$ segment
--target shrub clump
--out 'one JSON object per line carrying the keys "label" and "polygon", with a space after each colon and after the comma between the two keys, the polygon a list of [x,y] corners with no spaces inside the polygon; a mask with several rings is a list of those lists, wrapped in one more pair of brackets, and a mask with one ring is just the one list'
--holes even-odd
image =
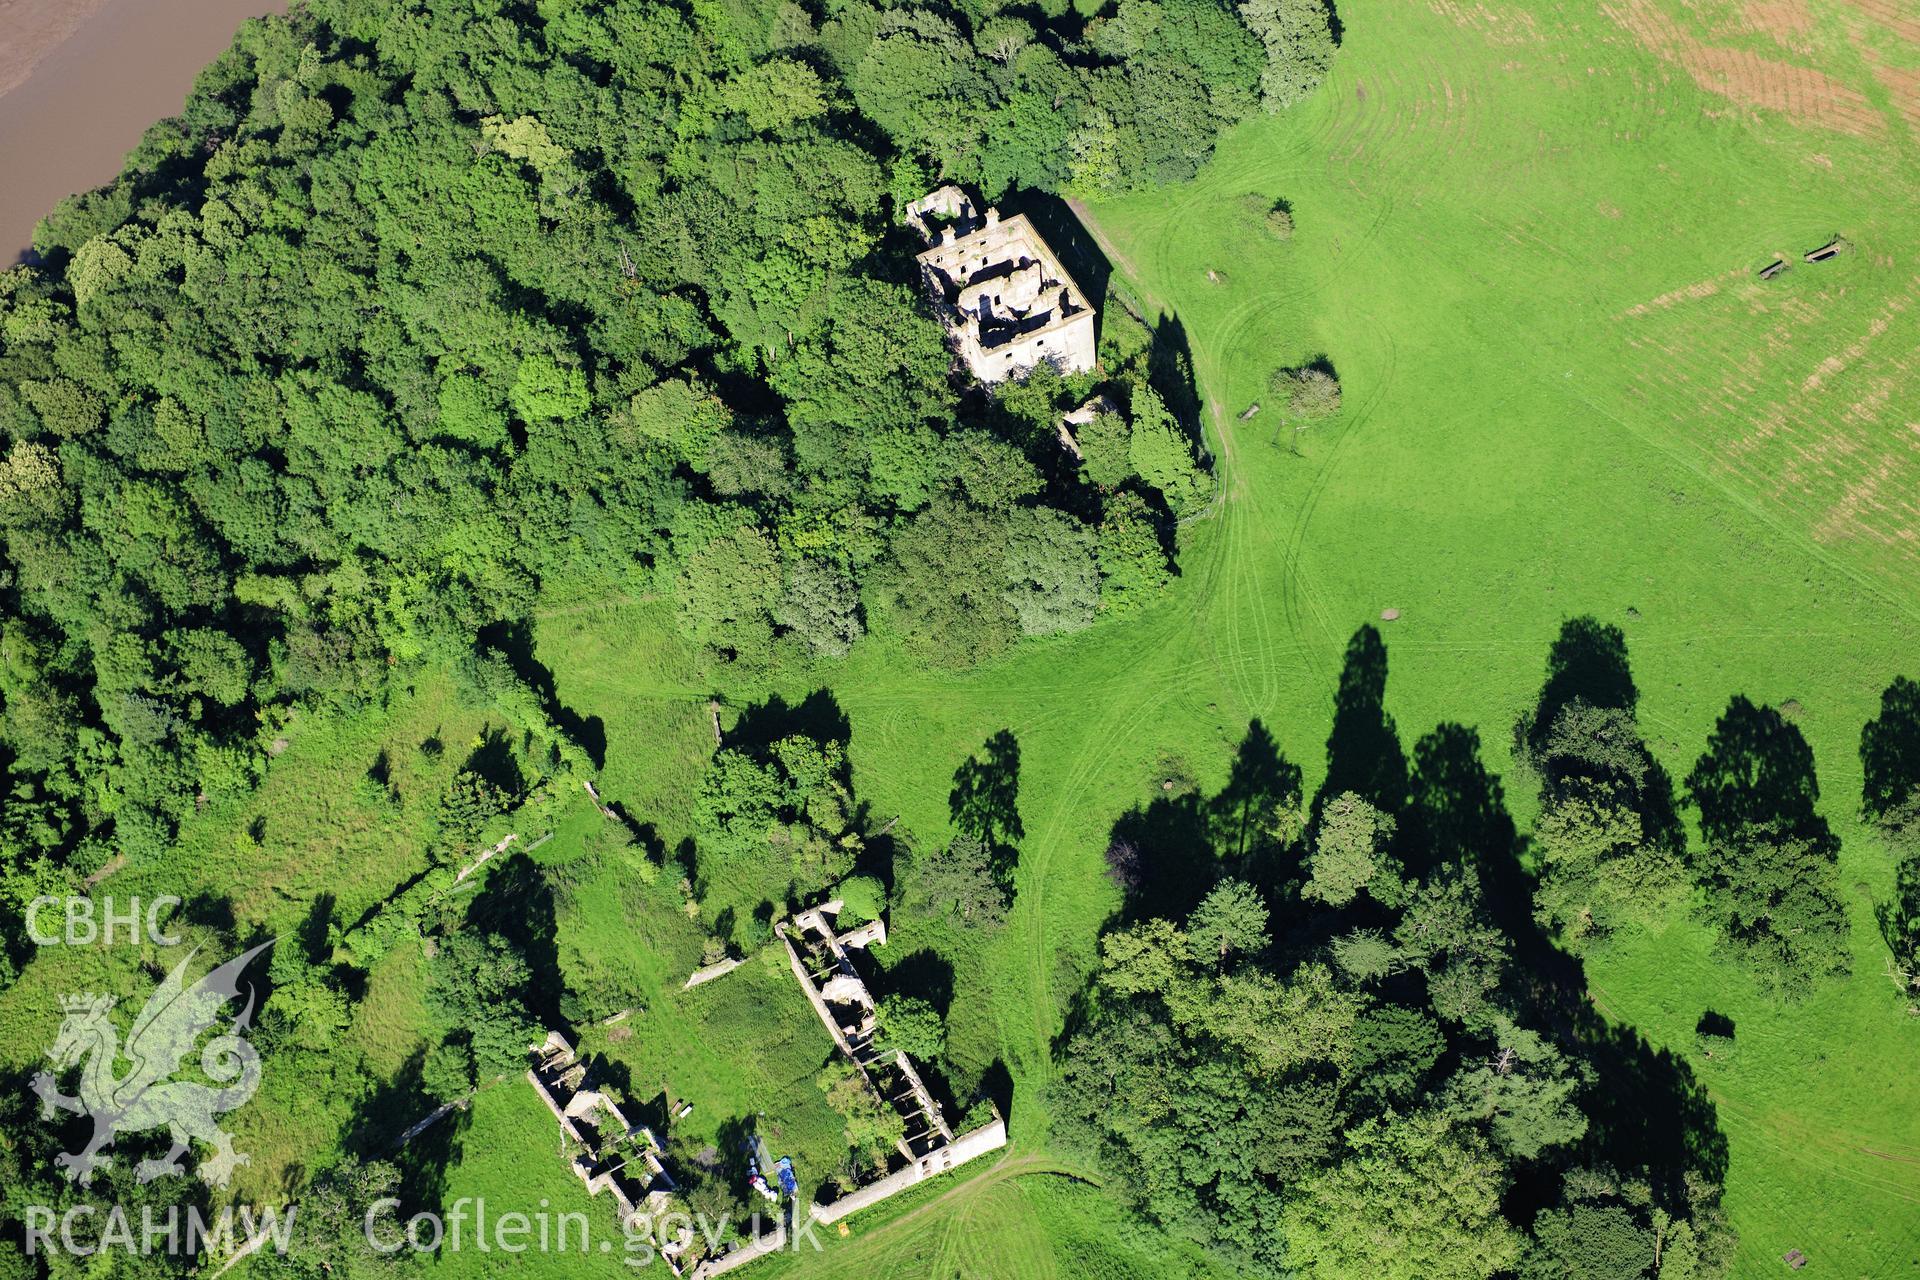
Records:
{"label": "shrub clump", "polygon": [[1319,361],[1297,368],[1277,370],[1270,384],[1276,395],[1284,397],[1290,414],[1295,417],[1309,420],[1326,418],[1338,413],[1341,407],[1341,385],[1334,371],[1323,362]]}
{"label": "shrub clump", "polygon": [[1273,199],[1257,193],[1249,193],[1241,198],[1240,205],[1251,220],[1263,223],[1276,238],[1284,241],[1292,239],[1295,227],[1291,206],[1285,199]]}

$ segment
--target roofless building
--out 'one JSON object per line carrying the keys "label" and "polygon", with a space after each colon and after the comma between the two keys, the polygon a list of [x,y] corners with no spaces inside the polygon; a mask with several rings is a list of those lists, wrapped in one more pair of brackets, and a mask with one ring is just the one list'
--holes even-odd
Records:
{"label": "roofless building", "polygon": [[936,306],[960,354],[977,380],[991,383],[1020,375],[1045,359],[1068,372],[1091,370],[1096,360],[1095,311],[1025,214],[1003,219],[996,208],[980,209],[961,189],[945,186],[907,207],[908,220],[922,232],[930,247],[917,258]]}

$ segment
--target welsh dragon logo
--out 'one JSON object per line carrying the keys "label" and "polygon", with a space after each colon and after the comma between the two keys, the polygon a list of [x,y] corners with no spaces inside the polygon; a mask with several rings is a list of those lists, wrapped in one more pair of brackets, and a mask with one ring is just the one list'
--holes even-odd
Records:
{"label": "welsh dragon logo", "polygon": [[[173,1079],[201,1037],[219,1021],[223,1006],[239,996],[241,975],[250,962],[273,944],[270,940],[215,969],[189,987],[184,977],[198,947],[174,968],[135,1019],[123,1047],[109,1015],[117,1002],[110,996],[78,995],[63,998],[64,1021],[49,1054],[57,1072],[81,1066],[77,1098],[59,1093],[54,1073],[42,1071],[31,1081],[46,1120],[64,1111],[92,1118],[94,1130],[83,1150],[54,1158],[68,1179],[88,1186],[94,1172],[112,1159],[100,1153],[120,1134],[167,1128],[172,1149],[162,1158],[142,1161],[135,1171],[140,1183],[185,1171],[181,1159],[196,1141],[212,1148],[212,1155],[199,1161],[199,1175],[212,1186],[225,1187],[235,1169],[251,1159],[235,1150],[232,1137],[215,1123],[215,1116],[243,1105],[256,1091],[261,1072],[258,1052],[242,1038],[254,1010],[254,992],[249,984],[247,1001],[229,1030],[208,1040],[200,1054],[200,1067],[219,1087]],[[122,1060],[132,1065],[123,1076],[114,1073]]]}

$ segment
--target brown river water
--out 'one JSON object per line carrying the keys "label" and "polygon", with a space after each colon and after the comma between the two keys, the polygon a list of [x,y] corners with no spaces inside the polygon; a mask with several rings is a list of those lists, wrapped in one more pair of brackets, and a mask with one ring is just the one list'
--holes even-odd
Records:
{"label": "brown river water", "polygon": [[286,8],[284,0],[0,0],[0,269],[13,265],[29,252],[34,225],[64,197],[110,181],[150,123],[179,112],[199,70],[227,46],[244,18]]}

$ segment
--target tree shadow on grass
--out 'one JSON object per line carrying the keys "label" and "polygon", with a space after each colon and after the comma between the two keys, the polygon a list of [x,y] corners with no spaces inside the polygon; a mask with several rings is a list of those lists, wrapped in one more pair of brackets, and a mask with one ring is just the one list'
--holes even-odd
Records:
{"label": "tree shadow on grass", "polygon": [[1538,773],[1547,794],[1557,796],[1597,787],[1629,793],[1648,843],[1676,851],[1684,850],[1686,837],[1671,776],[1647,749],[1633,714],[1638,699],[1622,631],[1585,615],[1565,622],[1549,654],[1546,678],[1535,706],[1514,726],[1515,755]]}
{"label": "tree shadow on grass", "polygon": [[1648,754],[1646,761],[1646,771],[1638,793],[1638,805],[1643,831],[1649,843],[1684,853],[1687,836],[1679,811],[1673,780],[1664,766]]}
{"label": "tree shadow on grass", "polygon": [[438,1212],[444,1208],[448,1172],[463,1156],[462,1136],[472,1122],[471,1108],[455,1108],[410,1140],[402,1141],[408,1129],[435,1111],[440,1104],[428,1094],[423,1085],[424,1050],[416,1050],[392,1076],[378,1084],[356,1108],[341,1142],[342,1150],[363,1161],[387,1161],[401,1173],[397,1192],[407,1212]]}
{"label": "tree shadow on grass", "polygon": [[1237,750],[1226,786],[1206,804],[1209,840],[1216,857],[1234,866],[1244,866],[1274,843],[1273,828],[1277,812],[1297,813],[1302,797],[1302,774],[1300,768],[1285,759],[1270,731],[1258,718],[1252,720]]}
{"label": "tree shadow on grass", "polygon": [[[1416,775],[1410,817],[1436,852],[1452,847],[1478,866],[1489,913],[1511,942],[1508,999],[1585,1057],[1596,1073],[1580,1099],[1590,1129],[1561,1166],[1601,1165],[1646,1178],[1662,1206],[1677,1211],[1692,1200],[1689,1179],[1722,1185],[1729,1151],[1713,1103],[1686,1061],[1669,1050],[1656,1048],[1631,1027],[1617,1024],[1602,995],[1590,987],[1583,960],[1565,951],[1533,915],[1534,878],[1521,862],[1522,846],[1505,811],[1498,780],[1480,764],[1473,734],[1444,725],[1416,748]],[[1623,636],[1586,618],[1569,624],[1554,648],[1537,713],[1555,718],[1577,699],[1606,698],[1605,705],[1629,711],[1634,700]],[[1556,1198],[1551,1186],[1516,1188],[1518,1217],[1524,1221]],[[1671,796],[1663,773],[1657,786]]]}
{"label": "tree shadow on grass", "polygon": [[[1580,1142],[1529,1167],[1506,1206],[1516,1222],[1530,1222],[1536,1210],[1558,1202],[1564,1170],[1600,1166],[1649,1181],[1662,1208],[1680,1212],[1699,1200],[1691,1184],[1723,1184],[1729,1152],[1713,1103],[1685,1060],[1612,1022],[1602,994],[1590,988],[1582,961],[1562,950],[1533,917],[1533,884],[1499,778],[1485,767],[1476,733],[1458,724],[1443,724],[1416,743],[1411,779],[1390,717],[1383,708],[1387,655],[1378,633],[1368,626],[1355,636],[1341,677],[1324,799],[1353,790],[1382,808],[1386,799],[1400,812],[1410,855],[1427,874],[1452,865],[1472,871],[1480,886],[1485,910],[1512,947],[1500,1003],[1528,1028],[1539,1029],[1596,1070],[1580,1101],[1590,1126]],[[1150,916],[1182,919],[1227,868],[1212,842],[1218,830],[1200,796],[1169,796],[1125,815],[1114,827],[1109,870],[1128,893],[1120,923]],[[1313,954],[1352,919],[1332,913],[1297,913],[1291,956]],[[1054,1043],[1057,1054],[1093,1016],[1090,988],[1079,992]]]}
{"label": "tree shadow on grass", "polygon": [[182,905],[180,913],[182,919],[193,926],[215,930],[224,934],[231,934],[237,927],[231,896],[205,891],[198,891]]}
{"label": "tree shadow on grass", "polygon": [[630,1122],[645,1127],[664,1140],[672,1124],[672,1100],[668,1091],[668,1082],[663,1079],[652,1086],[636,1084],[630,1064],[595,1052],[587,1061],[585,1080],[587,1087],[599,1088],[615,1097]]}
{"label": "tree shadow on grass", "polygon": [[724,746],[762,754],[783,738],[800,735],[822,742],[835,741],[847,743],[851,736],[851,722],[831,692],[823,688],[814,691],[797,704],[789,704],[778,693],[744,709],[732,728],[724,734]]}
{"label": "tree shadow on grass", "polygon": [[951,1006],[954,989],[954,968],[949,960],[930,949],[921,949],[881,971],[876,984],[882,989],[881,994],[899,994],[924,1000],[945,1017]]}
{"label": "tree shadow on grass", "polygon": [[1871,820],[1881,821],[1920,792],[1920,684],[1906,677],[1896,677],[1883,692],[1880,715],[1863,726],[1860,755],[1863,771],[1863,810]]}
{"label": "tree shadow on grass", "polygon": [[1149,353],[1148,381],[1184,429],[1204,462],[1210,455],[1202,425],[1203,407],[1194,376],[1191,348],[1183,323],[1178,315],[1161,315],[1152,327],[1152,343]]}
{"label": "tree shadow on grass", "polygon": [[605,767],[607,744],[604,722],[598,715],[583,717],[560,701],[552,670],[538,660],[536,643],[530,623],[515,620],[490,627],[481,632],[481,649],[492,648],[504,656],[512,668],[536,693],[546,714],[563,733],[586,752],[596,771]]}
{"label": "tree shadow on grass", "polygon": [[[1513,947],[1506,996],[1526,1024],[1542,1026],[1594,1065],[1595,1081],[1580,1102],[1590,1121],[1589,1132],[1559,1168],[1598,1163],[1645,1176],[1668,1208],[1686,1205],[1688,1176],[1724,1182],[1728,1149],[1712,1103],[1685,1061],[1604,1017],[1580,959],[1564,951],[1533,917],[1533,878],[1521,861],[1523,843],[1506,808],[1501,780],[1483,764],[1477,733],[1458,724],[1443,724],[1417,742],[1402,841],[1426,873],[1450,863],[1476,869],[1487,911]],[[1348,776],[1392,776],[1400,760],[1398,749],[1377,727],[1379,681],[1357,683],[1365,695],[1357,700],[1360,730],[1347,743],[1372,741],[1385,762],[1370,770],[1365,759],[1350,759]],[[1517,1218],[1522,1221],[1557,1198],[1557,1178],[1541,1177],[1516,1190]],[[1615,695],[1624,689],[1624,646],[1602,645]],[[1565,675],[1574,662],[1550,663],[1550,701],[1573,698]],[[1362,671],[1384,670],[1384,658],[1362,652]],[[1592,631],[1580,628],[1583,652]]]}
{"label": "tree shadow on grass", "polygon": [[1685,1059],[1665,1048],[1656,1049],[1633,1028],[1607,1023],[1590,1009],[1580,1038],[1599,1074],[1598,1086],[1588,1090],[1585,1106],[1591,1124],[1584,1146],[1613,1167],[1641,1171],[1667,1205],[1684,1204],[1689,1178],[1703,1180],[1717,1189],[1725,1183],[1730,1151],[1712,1099]]}
{"label": "tree shadow on grass", "polygon": [[331,892],[323,892],[314,898],[304,919],[289,943],[298,946],[310,964],[325,964],[331,960],[335,930],[334,917],[337,897]]}
{"label": "tree shadow on grass", "polygon": [[1315,824],[1328,801],[1350,791],[1386,813],[1397,815],[1405,805],[1408,785],[1407,762],[1399,743],[1396,725],[1383,706],[1388,674],[1387,652],[1379,630],[1370,624],[1362,626],[1349,641],[1336,695],[1333,723],[1327,746],[1327,774],[1312,806]]}
{"label": "tree shadow on grass", "polygon": [[975,1091],[976,1097],[990,1101],[1011,1129],[1013,1113],[1014,1085],[1012,1075],[1003,1059],[996,1059],[985,1071]]}
{"label": "tree shadow on grass", "polygon": [[479,745],[471,752],[462,764],[462,771],[476,774],[510,799],[518,799],[525,791],[526,781],[512,747],[503,731],[496,727],[486,730]]}
{"label": "tree shadow on grass", "polygon": [[[1567,1155],[1560,1167],[1603,1166],[1646,1177],[1663,1207],[1678,1211],[1690,1202],[1689,1179],[1703,1179],[1717,1187],[1724,1183],[1729,1151],[1712,1102],[1685,1059],[1652,1045],[1633,1028],[1610,1021],[1615,1015],[1589,985],[1583,961],[1563,950],[1532,914],[1534,878],[1520,861],[1521,845],[1500,800],[1498,780],[1480,765],[1470,734],[1447,734],[1444,752],[1437,744],[1428,754],[1453,756],[1447,767],[1428,769],[1418,787],[1421,811],[1470,815],[1471,821],[1456,830],[1482,829],[1489,843],[1465,853],[1465,860],[1477,866],[1488,912],[1512,944],[1508,997],[1528,1025],[1540,1025],[1587,1060],[1596,1071],[1579,1104],[1590,1121],[1587,1134]],[[1542,1178],[1516,1188],[1515,1203],[1521,1222],[1557,1199],[1556,1179]]]}
{"label": "tree shadow on grass", "polygon": [[969,758],[956,770],[949,798],[950,814],[956,828],[989,844],[1016,842],[1025,835],[1017,804],[1019,787],[1020,749],[1012,732],[1004,728],[987,739],[981,754]]}
{"label": "tree shadow on grass", "polygon": [[1501,781],[1481,762],[1478,732],[1456,723],[1442,723],[1415,743],[1409,801],[1398,842],[1404,871],[1421,879],[1446,862],[1504,866],[1514,861],[1518,842],[1516,827],[1506,809]]}
{"label": "tree shadow on grass", "polygon": [[772,900],[763,899],[744,917],[735,905],[724,906],[715,914],[710,933],[727,944],[728,953],[735,958],[746,958],[775,939],[771,924],[779,909]]}
{"label": "tree shadow on grass", "polygon": [[555,895],[542,869],[524,852],[514,852],[498,862],[466,910],[468,925],[504,937],[523,957],[529,969],[527,1008],[542,1025],[571,1033],[570,1021],[561,1013],[565,987],[557,950],[557,917]]}
{"label": "tree shadow on grass", "polygon": [[[1632,1028],[1617,1024],[1602,995],[1590,987],[1583,961],[1565,951],[1533,915],[1534,878],[1519,859],[1524,843],[1513,836],[1496,788],[1476,780],[1473,767],[1425,768],[1415,786],[1417,811],[1448,810],[1475,816],[1455,827],[1461,837],[1480,840],[1479,866],[1490,913],[1512,942],[1512,997],[1522,1009],[1533,1009],[1561,1039],[1579,1048],[1596,1072],[1580,1103],[1591,1125],[1568,1164],[1600,1164],[1645,1176],[1663,1205],[1671,1209],[1687,1204],[1689,1177],[1720,1186],[1727,1172],[1728,1148],[1712,1102],[1685,1060],[1666,1049],[1657,1049]],[[1588,761],[1545,759],[1555,722],[1575,704],[1627,713],[1629,726],[1638,698],[1621,629],[1585,616],[1567,620],[1549,651],[1546,676],[1534,709],[1515,726],[1516,756],[1539,767],[1549,793],[1597,767]],[[1633,792],[1650,838],[1684,843],[1669,777],[1647,752],[1635,728],[1630,742],[1614,740],[1610,761],[1625,761],[1625,780],[1638,779]],[[1436,803],[1435,792],[1454,798]]]}
{"label": "tree shadow on grass", "polygon": [[954,828],[981,841],[991,852],[996,878],[1010,887],[1024,828],[1018,808],[1020,753],[1018,742],[1010,729],[1001,729],[988,738],[981,752],[963,762],[955,772],[948,803]]}
{"label": "tree shadow on grass", "polygon": [[1863,726],[1860,751],[1863,770],[1863,813],[1876,824],[1897,859],[1892,897],[1875,905],[1876,924],[1891,954],[1889,974],[1902,988],[1915,1009],[1920,1009],[1920,685],[1905,677],[1897,677],[1882,694],[1881,715]]}
{"label": "tree shadow on grass", "polygon": [[1208,826],[1203,799],[1196,794],[1155,799],[1124,814],[1112,827],[1106,852],[1108,877],[1123,893],[1122,920],[1135,920],[1155,916],[1183,916],[1198,902],[1219,872],[1208,841]]}
{"label": "tree shadow on grass", "polygon": [[819,780],[803,777],[811,766],[790,765],[777,748],[786,739],[805,739],[817,748],[837,747],[838,761],[820,761],[840,793],[831,800],[834,808],[844,808],[845,827],[818,831],[833,842],[813,844],[804,859],[781,854],[778,833],[769,828],[765,837],[738,827],[738,814],[725,815],[733,830],[725,838],[701,844],[689,839],[680,845],[680,860],[699,898],[717,891],[743,904],[758,897],[778,900],[795,910],[860,863],[860,836],[871,826],[868,802],[853,797],[850,757],[851,723],[831,692],[823,687],[793,705],[777,694],[744,709],[731,729],[724,731],[721,750],[746,757],[759,769],[773,768],[781,780],[778,794],[751,801],[753,805],[775,804],[777,822],[809,826],[829,815],[806,810],[825,794],[816,790]]}
{"label": "tree shadow on grass", "polygon": [[1826,822],[1815,812],[1819,794],[1813,754],[1802,733],[1773,707],[1755,705],[1744,696],[1735,695],[1717,723],[1704,752],[1687,778],[1688,795],[1700,811],[1702,833],[1708,841],[1728,841],[1745,827],[1770,826],[1789,834],[1819,838],[1827,835]]}
{"label": "tree shadow on grass", "polygon": [[1710,1036],[1731,1040],[1735,1038],[1736,1023],[1725,1014],[1709,1009],[1703,1012],[1697,1021],[1695,1030],[1697,1035]]}
{"label": "tree shadow on grass", "polygon": [[1537,756],[1543,749],[1556,720],[1564,709],[1576,700],[1598,707],[1634,711],[1639,696],[1631,674],[1624,633],[1618,627],[1585,615],[1565,621],[1548,654],[1547,676],[1533,711],[1516,726],[1516,738],[1530,756]]}
{"label": "tree shadow on grass", "polygon": [[[753,1192],[749,1182],[749,1160],[756,1155],[755,1126],[751,1117],[733,1116],[721,1122],[716,1131],[715,1146],[721,1156],[720,1169],[734,1198],[747,1204]],[[770,1171],[762,1170],[763,1176]]]}
{"label": "tree shadow on grass", "polygon": [[1238,877],[1275,894],[1298,869],[1298,844],[1286,830],[1288,815],[1297,815],[1302,789],[1301,770],[1282,755],[1270,731],[1258,719],[1252,721],[1238,748],[1225,786],[1211,798],[1192,792],[1162,795],[1125,813],[1111,828],[1107,850],[1108,876],[1123,893],[1122,920],[1156,917],[1183,918],[1223,876]]}
{"label": "tree shadow on grass", "polygon": [[893,896],[899,871],[911,858],[911,845],[909,836],[903,831],[887,829],[868,834],[863,840],[854,865],[853,874],[871,876],[882,884],[889,899]]}

